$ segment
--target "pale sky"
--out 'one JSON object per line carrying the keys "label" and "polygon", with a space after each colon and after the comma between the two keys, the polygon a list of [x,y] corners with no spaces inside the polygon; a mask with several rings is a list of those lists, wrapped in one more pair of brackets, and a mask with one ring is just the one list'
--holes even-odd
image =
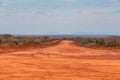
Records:
{"label": "pale sky", "polygon": [[4,33],[15,34],[51,34],[55,33],[60,34],[66,34],[79,33],[83,32],[85,33],[89,33],[113,34],[120,35],[120,0],[0,0],[0,34],[6,34]]}

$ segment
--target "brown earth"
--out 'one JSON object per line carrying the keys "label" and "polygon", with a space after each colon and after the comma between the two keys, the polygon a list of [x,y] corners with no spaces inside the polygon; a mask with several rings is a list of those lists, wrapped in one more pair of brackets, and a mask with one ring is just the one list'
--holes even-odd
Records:
{"label": "brown earth", "polygon": [[72,41],[64,40],[57,44],[57,45],[44,48],[39,47],[32,49],[24,50],[12,52],[9,53],[6,48],[7,53],[4,53],[4,55],[1,51],[0,58],[0,80],[120,80],[120,50],[116,49],[118,50],[112,49],[113,50],[99,49],[93,49],[75,46]]}

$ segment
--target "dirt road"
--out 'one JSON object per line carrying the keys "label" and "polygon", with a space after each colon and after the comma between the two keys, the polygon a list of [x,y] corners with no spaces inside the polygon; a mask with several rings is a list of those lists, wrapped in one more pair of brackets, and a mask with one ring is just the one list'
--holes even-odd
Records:
{"label": "dirt road", "polygon": [[63,41],[57,45],[48,47],[49,48],[40,48],[22,51],[9,53],[3,54],[1,52],[0,57],[0,80],[120,80],[120,51],[118,50],[101,50],[79,47],[73,44],[73,43],[74,42],[65,40]]}

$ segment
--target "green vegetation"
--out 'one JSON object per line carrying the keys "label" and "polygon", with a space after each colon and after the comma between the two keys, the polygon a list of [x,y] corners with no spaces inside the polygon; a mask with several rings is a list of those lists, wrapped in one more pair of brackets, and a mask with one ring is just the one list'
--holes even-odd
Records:
{"label": "green vegetation", "polygon": [[[15,36],[7,34],[3,34],[5,35],[0,35],[0,46],[4,46],[11,45],[13,46],[22,45],[35,44],[40,45],[49,41],[53,39],[47,36],[42,37],[36,36],[38,37],[34,36]],[[120,37],[116,36],[112,36],[112,37],[97,38],[83,37],[81,37],[71,38],[71,41],[72,39],[75,43],[76,44],[80,46],[90,47],[92,46],[96,46],[111,47],[120,47]],[[60,42],[62,40],[58,40],[58,42],[56,42],[56,44]],[[67,38],[63,38],[63,40],[67,40]]]}
{"label": "green vegetation", "polygon": [[120,37],[116,36],[114,36],[110,37],[98,38],[81,37],[72,38],[73,42],[74,40],[76,44],[82,46],[89,47],[93,46],[97,46],[110,47],[120,47]]}
{"label": "green vegetation", "polygon": [[47,37],[48,36],[42,37],[28,36],[14,36],[7,34],[3,34],[5,35],[0,35],[0,46],[12,45],[16,46],[14,45],[21,45],[34,44],[42,44],[51,40],[51,38]]}

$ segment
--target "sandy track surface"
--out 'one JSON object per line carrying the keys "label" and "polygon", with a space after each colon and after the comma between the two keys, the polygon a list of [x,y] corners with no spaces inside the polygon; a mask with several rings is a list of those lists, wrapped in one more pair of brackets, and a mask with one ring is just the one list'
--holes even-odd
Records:
{"label": "sandy track surface", "polygon": [[72,41],[63,40],[62,42],[55,46],[51,46],[46,48],[40,48],[22,51],[9,53],[5,54],[0,54],[0,80],[120,80],[120,50],[101,50],[79,47],[75,45],[74,45]]}

